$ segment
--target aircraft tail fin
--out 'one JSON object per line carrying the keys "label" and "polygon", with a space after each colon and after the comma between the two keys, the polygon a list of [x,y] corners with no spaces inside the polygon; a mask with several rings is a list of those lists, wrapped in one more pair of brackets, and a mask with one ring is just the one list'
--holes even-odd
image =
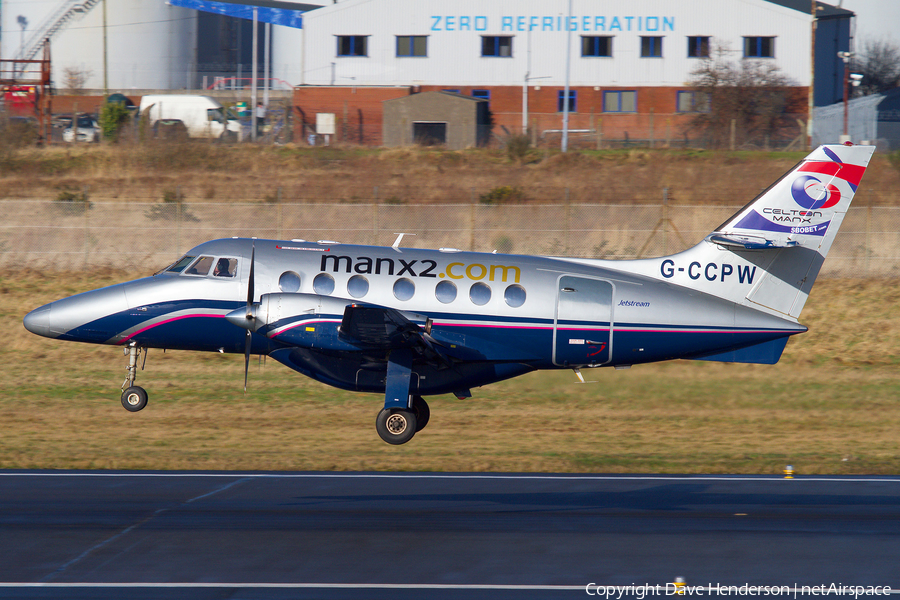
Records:
{"label": "aircraft tail fin", "polygon": [[703,291],[752,307],[762,307],[796,319],[799,315],[875,150],[874,146],[826,145],[818,148],[751,202],[726,221],[697,246],[681,254],[678,263],[697,265],[687,271]]}

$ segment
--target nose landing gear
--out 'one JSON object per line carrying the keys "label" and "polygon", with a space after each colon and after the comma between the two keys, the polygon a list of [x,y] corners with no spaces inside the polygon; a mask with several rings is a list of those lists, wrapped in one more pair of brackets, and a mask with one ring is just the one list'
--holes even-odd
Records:
{"label": "nose landing gear", "polygon": [[[142,387],[133,385],[136,379],[137,365],[138,357],[140,356],[142,349],[134,343],[125,348],[125,353],[129,358],[126,378],[122,385],[123,391],[121,398],[122,407],[131,412],[136,412],[142,410],[148,404],[148,394]],[[144,360],[141,367],[142,371],[146,360],[146,350],[144,350]]]}

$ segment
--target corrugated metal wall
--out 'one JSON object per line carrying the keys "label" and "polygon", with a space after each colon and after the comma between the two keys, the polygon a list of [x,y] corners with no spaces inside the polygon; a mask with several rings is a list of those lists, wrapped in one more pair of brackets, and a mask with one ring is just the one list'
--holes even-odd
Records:
{"label": "corrugated metal wall", "polygon": [[[401,82],[416,85],[498,85],[523,84],[527,73],[533,85],[562,85],[565,79],[567,0],[458,0],[452,3],[434,0],[393,0],[389,4],[367,0],[346,0],[305,14],[304,83],[315,85],[372,85]],[[634,0],[627,2],[573,0],[571,47],[571,85],[611,85],[616,86],[683,85],[699,61],[688,57],[688,36],[709,36],[730,46],[732,60],[743,57],[743,36],[775,36],[775,62],[798,85],[810,84],[810,15],[761,0],[693,0],[684,3],[667,0]],[[612,35],[612,58],[582,57],[580,49],[581,35]],[[396,57],[396,36],[428,36],[427,57]],[[511,57],[482,57],[482,36],[513,36]],[[337,56],[337,36],[366,36],[367,56]],[[641,36],[663,36],[662,58],[641,58]]]}

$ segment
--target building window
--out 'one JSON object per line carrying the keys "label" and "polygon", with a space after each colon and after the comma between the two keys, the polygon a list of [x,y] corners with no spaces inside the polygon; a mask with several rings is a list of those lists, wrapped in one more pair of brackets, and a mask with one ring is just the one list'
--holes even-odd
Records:
{"label": "building window", "polygon": [[710,36],[688,36],[688,57],[697,58],[706,58],[710,56]]}
{"label": "building window", "polygon": [[367,56],[367,36],[337,36],[337,56]]}
{"label": "building window", "polygon": [[397,43],[396,52],[397,57],[427,57],[427,36],[396,36]]}
{"label": "building window", "polygon": [[641,36],[641,57],[662,57],[662,48],[663,36]]}
{"label": "building window", "polygon": [[709,112],[710,108],[709,94],[705,92],[689,91],[677,91],[677,102],[676,111],[680,113]]}
{"label": "building window", "polygon": [[603,112],[636,112],[636,91],[604,91],[603,96]]}
{"label": "building window", "polygon": [[612,57],[612,36],[582,36],[582,48],[581,57]]}
{"label": "building window", "polygon": [[482,36],[482,56],[487,57],[512,57],[512,36]]}
{"label": "building window", "polygon": [[[576,103],[577,93],[574,89],[569,91],[568,106],[569,113],[576,112],[577,102]],[[558,99],[557,112],[564,112],[565,106],[565,90],[558,90]]]}
{"label": "building window", "polygon": [[744,58],[774,58],[774,51],[775,37],[744,37]]}
{"label": "building window", "polygon": [[471,92],[471,96],[475,98],[482,99],[488,102],[488,106],[489,108],[490,94],[490,90],[482,89],[473,89]]}

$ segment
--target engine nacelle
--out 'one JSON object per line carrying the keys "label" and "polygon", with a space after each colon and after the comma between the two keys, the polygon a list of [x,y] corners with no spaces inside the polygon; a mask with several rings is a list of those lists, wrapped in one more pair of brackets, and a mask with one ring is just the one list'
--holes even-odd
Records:
{"label": "engine nacelle", "polygon": [[346,306],[353,303],[349,300],[311,294],[289,293],[263,294],[259,303],[254,305],[252,309],[255,330],[281,342],[305,348],[342,351],[358,351],[358,347],[341,339],[339,334],[340,324]]}

